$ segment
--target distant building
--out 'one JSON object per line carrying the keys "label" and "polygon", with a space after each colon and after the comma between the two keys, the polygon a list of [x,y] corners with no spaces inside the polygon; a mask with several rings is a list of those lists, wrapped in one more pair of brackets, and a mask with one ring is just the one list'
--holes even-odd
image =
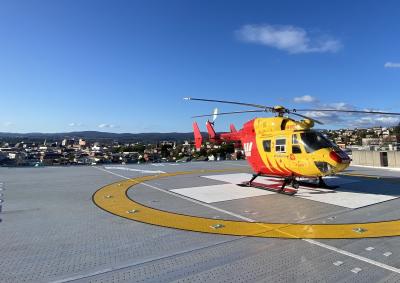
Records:
{"label": "distant building", "polygon": [[380,145],[382,142],[383,141],[379,138],[362,138],[362,145],[365,146],[376,145]]}
{"label": "distant building", "polygon": [[79,139],[79,143],[78,141],[79,146],[83,147],[86,146],[86,140],[84,139]]}
{"label": "distant building", "polygon": [[346,148],[346,144],[341,142],[340,143],[336,143],[336,144],[338,147],[343,149]]}
{"label": "distant building", "polygon": [[69,147],[74,145],[75,141],[74,139],[63,139],[61,145],[65,147]]}

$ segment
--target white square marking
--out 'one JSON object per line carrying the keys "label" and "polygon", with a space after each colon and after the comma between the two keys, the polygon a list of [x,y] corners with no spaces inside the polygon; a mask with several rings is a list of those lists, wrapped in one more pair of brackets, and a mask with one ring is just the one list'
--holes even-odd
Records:
{"label": "white square marking", "polygon": [[[295,197],[297,197],[330,204],[354,209],[398,198],[396,196],[373,194],[358,192],[348,192],[337,190],[333,190],[322,188],[308,188],[301,185]],[[242,173],[237,173],[235,174],[226,174],[202,176],[202,177],[210,179],[229,183],[235,185],[251,180],[252,174]],[[330,185],[341,185],[358,182],[357,180],[332,176],[325,178]],[[281,183],[281,180],[277,178],[267,177],[257,177],[256,182],[267,184],[267,185]],[[244,191],[251,191],[251,189],[263,192],[268,192],[260,189],[241,187],[237,186],[237,187]],[[236,197],[230,198],[228,194],[223,200],[227,200],[242,198],[244,197]],[[200,187],[196,188],[187,188],[194,190],[200,189],[204,190],[208,187]],[[213,193],[218,191],[215,187],[210,193]],[[235,191],[234,195],[238,195],[239,193]],[[212,196],[208,196],[206,199],[212,198]],[[194,194],[196,193],[192,192],[190,193]],[[223,201],[221,200],[215,200],[218,201]],[[212,187],[216,186],[208,186]],[[223,198],[215,198],[219,199]]]}
{"label": "white square marking", "polygon": [[234,184],[239,184],[245,181],[249,181],[252,177],[252,175],[247,173],[238,173],[234,174],[227,174],[215,175],[201,176],[204,178],[220,181],[229,183]]}
{"label": "white square marking", "polygon": [[354,209],[378,203],[397,198],[398,197],[383,195],[362,193],[350,192],[344,192],[332,190],[316,188],[317,189],[304,189],[300,188],[296,196],[297,197],[303,198],[330,204],[345,207]]}
{"label": "white square marking", "polygon": [[170,191],[195,199],[206,203],[210,203],[231,200],[251,197],[258,196],[274,194],[274,192],[267,191],[249,187],[241,187],[234,184],[225,184],[221,185],[215,185],[211,186],[195,187],[179,189],[174,189]]}

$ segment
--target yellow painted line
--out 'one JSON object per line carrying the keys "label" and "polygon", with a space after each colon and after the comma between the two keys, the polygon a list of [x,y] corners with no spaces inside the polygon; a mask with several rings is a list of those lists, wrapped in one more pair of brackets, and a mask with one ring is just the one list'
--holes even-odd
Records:
{"label": "yellow painted line", "polygon": [[131,188],[140,183],[152,180],[169,177],[192,174],[225,172],[228,170],[198,170],[182,172],[168,173],[156,175],[139,177],[121,181],[107,185],[94,193],[93,198],[94,203],[102,209],[118,216],[136,221],[159,226],[191,231],[215,234],[274,238],[331,239],[358,238],[372,238],[377,237],[400,236],[400,220],[378,222],[343,224],[307,224],[285,223],[273,223],[255,222],[237,221],[214,219],[181,214],[156,209],[146,206],[128,198],[127,191]]}

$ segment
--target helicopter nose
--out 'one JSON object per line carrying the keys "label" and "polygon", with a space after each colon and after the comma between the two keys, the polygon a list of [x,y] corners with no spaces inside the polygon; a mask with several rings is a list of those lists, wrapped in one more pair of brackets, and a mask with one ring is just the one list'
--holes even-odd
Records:
{"label": "helicopter nose", "polygon": [[350,162],[350,158],[349,157],[345,152],[337,150],[332,150],[329,155],[330,158],[337,163],[341,164],[344,163],[348,163]]}
{"label": "helicopter nose", "polygon": [[331,159],[338,163],[342,163],[342,159],[335,151],[331,151],[329,155]]}

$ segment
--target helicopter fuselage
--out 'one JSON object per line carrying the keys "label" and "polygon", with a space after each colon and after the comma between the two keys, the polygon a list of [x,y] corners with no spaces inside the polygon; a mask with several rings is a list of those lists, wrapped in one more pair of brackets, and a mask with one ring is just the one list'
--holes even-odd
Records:
{"label": "helicopter fuselage", "polygon": [[307,120],[296,121],[287,117],[282,117],[278,116],[269,118],[256,118],[245,123],[242,129],[238,131],[217,134],[214,132],[210,133],[210,128],[213,132],[213,126],[211,122],[207,122],[207,128],[209,131],[210,139],[216,141],[240,141],[243,147],[246,158],[255,173],[261,175],[267,175],[285,177],[303,177],[312,178],[321,177],[334,174],[345,170],[350,164],[350,158],[336,145],[323,136],[321,133],[311,130],[313,123],[311,120]]}

